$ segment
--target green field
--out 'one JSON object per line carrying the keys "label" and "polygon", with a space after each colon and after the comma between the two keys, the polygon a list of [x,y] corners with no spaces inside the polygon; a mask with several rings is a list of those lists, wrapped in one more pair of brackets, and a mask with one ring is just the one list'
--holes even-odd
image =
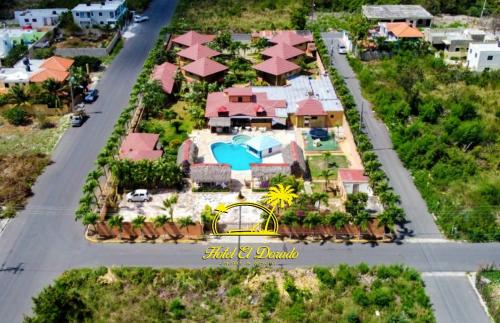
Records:
{"label": "green field", "polygon": [[370,267],[362,263],[355,268],[344,265],[333,268],[296,269],[292,270],[245,268],[238,271],[224,268],[189,270],[185,269],[119,268],[78,269],[66,272],[34,298],[33,315],[26,322],[179,322],[251,322],[255,321],[282,322],[435,322],[430,302],[424,291],[424,285],[417,271],[399,265]]}
{"label": "green field", "polygon": [[[331,155],[326,159],[322,156],[309,156],[307,159],[310,172],[312,179],[324,179],[321,174],[322,170],[331,169],[331,175],[332,175],[330,179],[337,179],[337,174],[338,168],[344,168],[348,167],[348,162],[346,157],[342,155]],[[336,165],[336,167],[329,167],[329,162],[331,166],[332,165]]]}

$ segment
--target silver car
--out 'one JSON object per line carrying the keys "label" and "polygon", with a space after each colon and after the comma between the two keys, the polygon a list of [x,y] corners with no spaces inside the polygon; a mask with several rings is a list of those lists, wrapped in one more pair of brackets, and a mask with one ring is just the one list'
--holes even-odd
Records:
{"label": "silver car", "polygon": [[142,202],[151,201],[152,199],[151,195],[150,195],[146,189],[138,189],[128,193],[126,196],[126,200],[129,202]]}

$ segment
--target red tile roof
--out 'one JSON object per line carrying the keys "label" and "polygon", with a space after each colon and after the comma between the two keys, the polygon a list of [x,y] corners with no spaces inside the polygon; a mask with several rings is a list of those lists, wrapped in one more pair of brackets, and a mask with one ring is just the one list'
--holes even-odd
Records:
{"label": "red tile roof", "polygon": [[201,34],[195,31],[190,31],[182,35],[176,37],[172,39],[172,42],[186,46],[192,46],[196,44],[204,44],[213,40],[216,36],[212,35]]}
{"label": "red tile roof", "polygon": [[423,38],[424,36],[418,29],[411,26],[408,23],[404,22],[398,22],[394,23],[386,23],[387,30],[393,33],[396,37],[401,38]]}
{"label": "red tile roof", "polygon": [[184,142],[187,144],[183,147],[184,149],[182,155],[183,160],[188,161],[189,159],[190,152],[193,141],[190,139],[188,139]]}
{"label": "red tile roof", "polygon": [[208,94],[206,107],[205,111],[205,115],[207,118],[218,117],[220,112],[228,112],[229,116],[243,115],[256,117],[258,112],[266,111],[266,117],[274,117],[276,114],[275,109],[280,108],[286,108],[286,100],[269,100],[266,93],[258,93],[252,94],[252,102],[229,102],[229,96],[222,92],[213,92]]}
{"label": "red tile roof", "polygon": [[196,44],[192,46],[182,50],[177,53],[177,55],[194,61],[205,57],[209,58],[214,57],[220,55],[220,52],[214,50],[206,46],[200,44]]}
{"label": "red tile roof", "polygon": [[66,71],[73,65],[74,61],[75,60],[71,59],[55,56],[52,56],[44,61],[39,67],[58,71]]}
{"label": "red tile roof", "polygon": [[30,82],[39,83],[39,82],[43,82],[49,79],[53,79],[58,82],[62,82],[66,80],[69,76],[69,72],[65,71],[54,70],[52,69],[42,68],[42,69],[34,73],[30,78]]}
{"label": "red tile roof", "polygon": [[295,47],[291,46],[286,43],[280,43],[276,45],[268,48],[262,52],[262,56],[263,55],[271,57],[279,57],[287,60],[298,56],[304,54],[304,51],[301,50]]}
{"label": "red tile roof", "polygon": [[251,96],[252,94],[252,89],[249,87],[233,87],[229,88],[225,88],[223,92],[230,96]]}
{"label": "red tile roof", "polygon": [[301,116],[319,116],[326,115],[326,114],[325,110],[324,110],[321,102],[315,99],[310,98],[297,102],[298,107],[294,115]]}
{"label": "red tile roof", "polygon": [[285,30],[278,33],[277,35],[270,39],[270,42],[278,44],[279,43],[285,43],[289,45],[294,46],[302,44],[310,41],[310,38],[299,35],[294,31],[289,30]]}
{"label": "red tile roof", "polygon": [[369,181],[368,177],[364,175],[364,170],[360,169],[345,169],[342,168],[338,169],[338,177],[340,181],[345,182],[366,183]]}
{"label": "red tile roof", "polygon": [[139,133],[130,133],[124,140],[120,148],[119,154],[121,159],[130,159],[135,161],[140,160],[153,160],[157,159],[161,157],[163,153],[161,150],[155,150],[155,148],[159,138],[159,134]]}
{"label": "red tile roof", "polygon": [[176,73],[177,71],[177,66],[166,61],[164,64],[158,65],[154,68],[153,75],[153,79],[160,81],[162,87],[165,92],[171,94],[174,86]]}
{"label": "red tile roof", "polygon": [[260,71],[277,76],[299,69],[301,68],[296,64],[279,57],[273,57],[261,63],[254,65],[253,68]]}
{"label": "red tile roof", "polygon": [[229,69],[225,66],[208,58],[201,58],[185,66],[184,65],[184,70],[188,72],[202,77],[206,77]]}

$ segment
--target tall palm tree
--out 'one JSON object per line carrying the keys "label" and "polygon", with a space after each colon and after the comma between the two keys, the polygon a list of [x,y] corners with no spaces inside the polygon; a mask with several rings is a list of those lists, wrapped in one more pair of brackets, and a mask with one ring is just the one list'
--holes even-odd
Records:
{"label": "tall palm tree", "polygon": [[82,223],[87,226],[92,225],[94,233],[95,231],[96,233],[96,225],[99,218],[99,215],[95,212],[88,212],[83,216]]}
{"label": "tall palm tree", "polygon": [[[167,216],[163,215],[159,215],[154,218],[153,219],[153,224],[155,228],[156,229],[157,229],[164,226],[168,221],[168,220]],[[163,236],[163,240],[165,240],[165,236]]]}
{"label": "tall palm tree", "polygon": [[85,194],[92,195],[94,198],[94,200],[98,208],[100,208],[99,198],[98,197],[96,193],[95,189],[98,184],[94,181],[90,179],[87,181],[86,181],[83,187],[83,193]]}
{"label": "tall palm tree", "polygon": [[163,201],[163,207],[160,209],[167,210],[168,210],[170,217],[170,222],[174,222],[173,217],[173,207],[178,201],[178,196],[177,194],[173,194],[173,195]]}
{"label": "tall palm tree", "polygon": [[358,235],[358,239],[361,239],[362,233],[362,231],[366,230],[368,227],[371,217],[369,213],[363,210],[363,211],[357,213],[355,217],[353,219],[354,224],[358,227],[359,230]]}
{"label": "tall palm tree", "polygon": [[186,228],[188,235],[189,233],[188,229],[190,225],[195,224],[190,216],[184,216],[186,217],[179,218],[177,221],[179,224],[181,228]]}
{"label": "tall palm tree", "polygon": [[270,188],[268,192],[263,196],[266,203],[272,206],[272,208],[268,217],[265,224],[264,229],[266,232],[268,229],[269,223],[271,219],[271,215],[275,217],[274,212],[278,206],[279,207],[284,208],[286,205],[290,206],[295,198],[299,196],[293,192],[293,188],[287,184],[286,188],[283,184],[279,184]]}
{"label": "tall palm tree", "polygon": [[382,213],[378,214],[377,219],[378,223],[377,224],[378,227],[383,227],[388,228],[391,232],[393,231],[395,226],[396,220],[393,213],[392,213],[390,209],[385,209]]}
{"label": "tall palm tree", "polygon": [[314,202],[314,204],[318,203],[318,209],[319,211],[322,202],[326,205],[328,205],[328,194],[325,192],[316,192],[312,194],[312,198]]}
{"label": "tall palm tree", "polygon": [[114,215],[109,219],[108,223],[111,228],[116,228],[119,230],[118,237],[121,241],[122,237],[122,233],[123,221],[124,220],[123,216],[119,215]]}
{"label": "tall palm tree", "polygon": [[243,52],[244,55],[246,55],[246,53],[250,48],[250,46],[249,45],[245,43],[241,43],[240,48]]}
{"label": "tall palm tree", "polygon": [[33,103],[32,102],[31,98],[26,88],[17,84],[12,87],[9,90],[7,95],[8,101],[9,102],[19,107],[24,106],[29,106]]}
{"label": "tall palm tree", "polygon": [[333,177],[333,171],[330,169],[324,169],[320,172],[320,176],[325,180],[325,191],[328,188],[329,180],[332,175]]}
{"label": "tall palm tree", "polygon": [[146,217],[142,215],[137,215],[132,221],[132,227],[135,229],[139,229],[140,233],[140,239],[143,240],[143,231],[142,229],[145,223]]}
{"label": "tall palm tree", "polygon": [[53,103],[54,108],[59,108],[62,106],[61,97],[63,95],[64,91],[68,90],[66,85],[62,82],[59,82],[51,78],[44,81],[41,86],[44,91],[44,95]]}
{"label": "tall palm tree", "polygon": [[330,225],[332,225],[338,230],[342,228],[347,225],[350,221],[351,217],[348,213],[338,211],[334,211],[328,218],[328,221]]}

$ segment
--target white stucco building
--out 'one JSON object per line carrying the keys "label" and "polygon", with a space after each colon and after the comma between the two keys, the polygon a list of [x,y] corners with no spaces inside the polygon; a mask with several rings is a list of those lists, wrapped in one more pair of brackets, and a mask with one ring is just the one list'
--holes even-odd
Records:
{"label": "white stucco building", "polygon": [[[0,59],[6,57],[12,48],[12,41],[11,41],[9,33],[8,34],[7,30],[0,30]],[[1,67],[1,63],[0,65]]]}
{"label": "white stucco building", "polygon": [[494,43],[471,43],[467,54],[467,58],[466,65],[470,70],[480,72],[486,70],[495,70],[500,69],[500,41]]}
{"label": "white stucco building", "polygon": [[123,17],[127,10],[125,0],[109,0],[98,3],[94,3],[80,4],[71,10],[75,23],[82,27],[88,28],[97,25],[114,25]]}
{"label": "white stucco building", "polygon": [[55,26],[59,21],[59,16],[64,12],[69,10],[65,8],[52,8],[50,9],[28,9],[20,11],[15,11],[14,15],[16,20],[20,26],[31,26],[34,28],[40,28],[46,26]]}
{"label": "white stucco building", "polygon": [[337,179],[339,186],[341,195],[345,198],[350,194],[361,193],[365,193],[369,196],[374,195],[369,185],[369,179],[364,173],[364,169],[349,169],[339,168],[338,171]]}

